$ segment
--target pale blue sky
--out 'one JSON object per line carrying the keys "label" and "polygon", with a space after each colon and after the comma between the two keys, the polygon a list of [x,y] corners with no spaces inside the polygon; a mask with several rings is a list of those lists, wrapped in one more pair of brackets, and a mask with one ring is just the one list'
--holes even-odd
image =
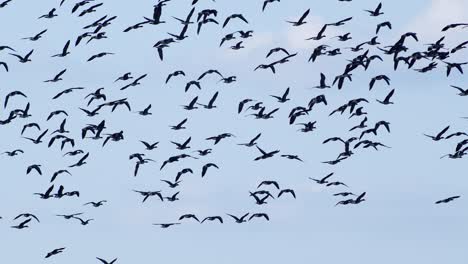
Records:
{"label": "pale blue sky", "polygon": [[[15,157],[0,156],[2,171],[0,189],[0,232],[2,239],[2,263],[97,263],[96,256],[107,259],[120,258],[115,264],[157,262],[184,263],[312,263],[466,263],[468,256],[467,193],[466,160],[438,159],[453,150],[457,140],[433,142],[421,133],[435,134],[449,124],[454,131],[466,131],[468,124],[460,116],[468,116],[467,98],[459,97],[449,85],[467,86],[467,78],[455,72],[447,79],[442,64],[430,74],[421,74],[402,68],[394,73],[390,58],[385,57],[385,63],[375,62],[367,72],[357,71],[343,89],[315,90],[309,88],[318,84],[320,71],[326,73],[329,82],[344,69],[345,59],[352,59],[355,54],[319,58],[315,64],[306,62],[312,51],[320,43],[341,47],[354,46],[373,37],[376,24],[390,20],[394,30],[383,29],[378,40],[387,46],[395,43],[403,32],[414,31],[420,35],[420,43],[407,42],[412,51],[421,50],[442,36],[440,29],[447,23],[468,22],[468,2],[463,0],[383,1],[384,16],[370,18],[362,9],[374,9],[380,1],[356,0],[352,2],[287,0],[272,4],[261,14],[262,1],[201,0],[196,9],[214,8],[219,11],[217,20],[221,22],[231,13],[244,13],[249,25],[235,19],[225,28],[208,24],[197,37],[195,24],[188,29],[189,38],[166,49],[164,62],[160,61],[152,44],[167,37],[167,32],[178,33],[182,26],[170,16],[185,17],[191,8],[188,0],[173,0],[164,7],[162,18],[168,23],[123,33],[123,29],[151,15],[154,1],[104,1],[98,12],[81,17],[69,14],[74,2],[67,0],[52,20],[36,20],[60,2],[13,0],[7,7],[0,9],[1,45],[10,45],[23,55],[34,48],[31,63],[21,64],[5,50],[0,51],[0,61],[9,62],[10,73],[0,70],[0,99],[13,90],[21,90],[29,96],[27,100],[17,97],[10,101],[7,111],[22,107],[29,101],[33,117],[0,127],[0,151],[23,148],[26,154]],[[38,122],[50,131],[57,129],[63,117],[45,121],[49,112],[59,109],[68,110],[67,128],[79,147],[91,153],[88,164],[59,177],[55,186],[64,185],[67,190],[79,190],[82,197],[42,200],[31,193],[47,190],[51,174],[75,162],[77,158],[63,158],[58,146],[48,149],[46,144],[34,145],[18,136],[26,122]],[[362,119],[327,115],[349,99],[368,97],[369,126],[382,119],[391,122],[392,134],[382,133],[375,139],[393,148],[379,151],[363,150],[337,166],[330,166],[319,162],[334,159],[343,147],[338,143],[320,144],[324,139],[334,136],[351,137],[359,134],[347,132]],[[100,87],[105,87],[104,92],[110,100],[128,97],[135,112],[152,103],[153,116],[143,117],[119,108],[112,115],[107,108],[94,118],[87,117],[77,108],[87,105],[82,97]],[[66,58],[50,58],[59,53],[66,41],[83,32],[82,28],[105,14],[118,16],[106,30],[108,38],[72,48]],[[308,179],[321,177],[335,171],[334,179],[346,182],[354,193],[367,192],[366,201],[356,206],[333,207],[339,199],[331,195],[347,188],[323,188]],[[317,130],[309,134],[298,133],[296,126],[288,126],[287,115],[294,106],[307,104],[310,99],[325,92],[329,106],[320,105],[300,121],[317,121]],[[142,197],[131,190],[162,190],[165,197],[174,194],[160,179],[173,180],[177,171],[190,166],[196,173],[184,176],[180,189],[180,201],[163,203],[151,198],[142,205]],[[298,199],[286,196],[259,207],[248,194],[263,180],[277,180],[281,187],[295,189]],[[101,147],[102,142],[78,140],[82,126],[106,119],[107,133],[123,131],[126,140]],[[191,150],[213,147],[213,155],[169,165],[160,172],[160,163],[169,156],[180,153],[169,141],[181,142],[192,135]],[[272,120],[257,120],[237,114],[237,103],[247,97],[262,100],[268,109],[282,107]],[[278,66],[276,76],[267,70],[252,71],[258,64],[265,63],[268,50],[278,46],[300,53],[288,63]],[[248,141],[260,132],[259,146],[267,150],[281,149],[282,154],[297,154],[306,162],[300,163],[277,157],[253,163],[258,151],[236,145]],[[162,229],[150,224],[176,221],[183,213],[193,213],[200,217],[222,215],[226,224],[208,223],[202,225],[189,221],[170,229]],[[227,76],[236,75],[238,81],[232,84],[217,83],[218,77],[208,76],[201,81],[202,90],[192,89],[184,93],[185,84],[212,67]],[[254,29],[254,37],[244,41],[245,50],[233,51],[227,48],[236,41],[218,47],[221,39],[227,32]],[[184,111],[181,107],[198,94],[200,103],[206,103],[216,91],[220,91],[215,110]],[[324,23],[334,22],[350,16],[355,18],[344,27],[326,29],[327,40],[308,43],[302,39],[315,35]],[[119,91],[122,84],[112,82],[127,70],[137,76],[148,73],[141,86]],[[259,220],[239,225],[227,218],[226,213],[241,215],[266,211],[271,216],[271,222]],[[29,211],[40,218],[41,224],[31,222],[29,230],[11,229],[13,216]],[[143,165],[137,178],[132,177],[134,165],[127,155],[140,151],[158,162]],[[466,40],[466,28],[446,32],[446,43],[451,47]],[[83,218],[96,219],[87,226],[54,215],[85,211]],[[369,78],[383,73],[391,77],[391,86],[379,84],[369,93]],[[309,7],[308,24],[294,29],[284,20],[297,19]],[[225,132],[233,133],[237,137],[227,139],[214,147],[205,138]],[[281,105],[268,95],[281,93],[291,86],[290,101]],[[44,175],[25,175],[26,167],[34,163],[43,164]],[[395,88],[394,105],[384,106],[375,103]],[[353,40],[344,44],[327,38],[352,31]],[[52,101],[52,97],[63,89],[78,86],[87,87]],[[68,69],[61,83],[42,83],[64,68]],[[209,162],[216,162],[221,169],[209,170],[206,177],[200,178],[201,166]],[[146,152],[139,140],[160,141],[160,148]],[[435,201],[453,195],[462,195],[462,199],[437,207]],[[165,76],[175,70],[184,70],[187,76],[174,78],[164,86]],[[67,247],[63,253],[44,261],[44,254],[57,247]],[[20,40],[47,28],[48,32],[37,42]],[[87,63],[89,56],[103,51],[117,54]],[[188,130],[174,131],[168,128],[186,117]],[[467,62],[467,50],[462,50],[448,61]],[[100,208],[82,206],[86,201],[109,200]],[[373,47],[370,54],[381,54]],[[1,110],[1,119],[8,115]],[[33,129],[27,135],[36,135]]]}

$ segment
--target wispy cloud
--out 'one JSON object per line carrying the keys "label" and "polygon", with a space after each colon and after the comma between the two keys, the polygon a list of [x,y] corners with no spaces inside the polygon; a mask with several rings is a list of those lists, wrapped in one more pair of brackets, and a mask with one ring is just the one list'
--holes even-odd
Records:
{"label": "wispy cloud", "polygon": [[[434,39],[442,36],[441,29],[446,25],[452,23],[468,22],[468,1],[464,0],[432,0],[432,1],[428,8],[417,15],[415,19],[407,26],[408,31],[413,31],[418,33],[424,39]],[[456,34],[453,38],[464,38],[460,34]]]}

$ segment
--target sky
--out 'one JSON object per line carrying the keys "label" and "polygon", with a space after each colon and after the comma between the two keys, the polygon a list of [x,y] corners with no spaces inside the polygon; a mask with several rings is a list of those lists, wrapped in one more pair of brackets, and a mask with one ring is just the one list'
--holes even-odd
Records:
{"label": "sky", "polygon": [[[230,14],[243,13],[249,24],[234,19],[224,28],[208,23],[197,37],[195,24],[189,27],[187,39],[164,50],[164,62],[158,59],[154,43],[168,37],[167,32],[178,33],[182,27],[172,16],[184,18],[191,8],[190,1],[172,0],[163,8],[162,18],[166,23],[123,33],[124,29],[152,15],[154,1],[107,1],[95,12],[82,17],[69,13],[75,2],[67,0],[61,8],[57,0],[33,1],[14,0],[0,10],[1,45],[10,45],[22,56],[34,48],[31,63],[21,64],[5,50],[0,51],[0,60],[8,63],[10,72],[0,71],[0,99],[15,90],[22,90],[28,98],[14,97],[0,113],[3,121],[12,109],[22,108],[30,101],[32,118],[14,120],[10,125],[0,126],[0,152],[21,148],[26,152],[16,157],[0,156],[1,175],[0,194],[0,233],[2,237],[2,263],[98,263],[97,257],[124,263],[166,262],[225,263],[341,263],[466,263],[468,242],[467,209],[468,180],[462,172],[466,170],[466,159],[439,159],[443,154],[451,153],[460,138],[433,142],[422,133],[434,135],[450,124],[452,131],[466,131],[468,127],[466,101],[450,84],[467,88],[467,77],[456,72],[446,78],[444,65],[425,75],[402,67],[394,72],[391,58],[373,63],[368,71],[357,71],[343,89],[318,90],[310,88],[319,84],[320,72],[326,73],[328,82],[343,71],[346,61],[356,56],[348,51],[337,57],[320,57],[313,63],[307,61],[314,48],[321,44],[337,47],[349,47],[371,39],[379,22],[392,21],[393,30],[383,29],[378,39],[384,46],[394,44],[404,32],[418,32],[419,43],[408,41],[410,51],[421,51],[444,35],[446,46],[452,47],[468,39],[461,28],[442,33],[442,27],[450,23],[468,22],[468,2],[463,0],[425,0],[403,1],[382,1],[384,16],[372,17],[362,10],[375,8],[380,1],[356,0],[351,2],[287,0],[270,4],[262,14],[262,1],[200,0],[195,12],[208,8],[218,9],[217,20],[221,22]],[[42,129],[57,130],[64,116],[45,121],[50,112],[63,109],[68,112],[67,127],[78,148],[90,153],[87,165],[69,170],[72,175],[60,175],[54,186],[64,185],[66,191],[80,190],[80,197],[43,200],[32,194],[47,190],[52,173],[77,161],[80,157],[65,157],[58,145],[48,148],[45,142],[36,146],[19,135],[23,125],[29,122],[38,122]],[[370,103],[364,105],[371,125],[383,119],[391,122],[391,133],[379,133],[374,139],[392,148],[379,150],[360,149],[350,158],[335,166],[320,163],[334,158],[343,150],[340,143],[321,144],[326,138],[337,136],[348,138],[358,134],[347,131],[363,118],[327,114],[343,104],[358,97],[366,97]],[[106,14],[118,16],[105,30],[109,38],[71,47],[69,57],[52,58],[70,38],[73,43],[84,27]],[[133,112],[119,108],[113,113],[104,108],[96,117],[87,117],[78,109],[88,102],[82,98],[102,86],[109,100],[128,98]],[[307,116],[299,118],[298,122],[317,121],[317,129],[311,133],[301,133],[288,124],[288,113],[295,106],[307,104],[310,99],[321,94],[326,94],[328,105],[319,105]],[[276,180],[281,187],[295,190],[298,199],[286,196],[271,201],[266,205],[256,205],[250,194],[262,180]],[[106,119],[106,134],[124,130],[124,140],[102,146],[102,141],[80,140],[81,128],[88,124],[97,124]],[[178,151],[169,141],[181,142],[192,136],[191,151],[213,147],[212,155],[171,164],[160,171],[161,162],[170,156],[188,152]],[[260,120],[236,112],[238,103],[246,98],[261,100],[268,109],[280,108],[272,120]],[[298,154],[303,163],[278,157],[258,162],[252,160],[260,154],[256,149],[236,145],[248,141],[260,132],[259,146],[268,151],[279,149],[282,154]],[[258,65],[282,57],[264,58],[269,50],[279,46],[299,55],[278,66],[276,75],[267,70],[252,70]],[[224,218],[225,224],[184,221],[181,225],[163,229],[151,224],[174,222],[184,213],[193,213],[201,218],[218,214]],[[231,84],[218,83],[218,77],[208,76],[201,81],[202,89],[184,90],[185,84],[209,69],[217,69],[225,76],[237,75],[237,81]],[[238,30],[254,30],[253,37],[243,41],[245,48],[237,51],[228,49],[236,40],[218,47],[222,36]],[[366,192],[366,201],[358,205],[335,207],[339,199],[332,194],[343,191]],[[217,109],[184,111],[181,107],[197,95],[200,103],[206,103],[218,90]],[[166,197],[180,190],[180,200],[172,203],[152,198],[141,204],[142,197],[131,190],[161,191]],[[42,221],[22,230],[12,229],[14,216],[25,212],[34,213]],[[341,27],[326,29],[327,38],[320,41],[303,40],[316,34],[325,23],[335,22],[350,16],[354,19]],[[141,85],[120,91],[125,82],[113,82],[126,71],[136,76],[147,74]],[[129,154],[142,152],[157,162],[143,165],[137,177],[133,177],[134,161],[128,160]],[[225,214],[241,215],[248,213],[268,213],[270,221],[258,219],[242,224],[236,223]],[[344,181],[349,187],[321,187],[308,179],[322,177],[333,171],[333,180]],[[177,190],[170,189],[160,179],[173,180],[178,171],[187,167],[194,169],[194,175],[185,175]],[[86,226],[54,215],[84,212],[83,218],[96,219]],[[386,73],[391,79],[391,86],[379,83],[369,92],[368,85],[371,77]],[[227,132],[236,135],[214,146],[204,138]],[[309,7],[311,11],[304,26],[294,27],[284,21],[298,19]],[[383,98],[395,88],[394,105],[382,106],[374,100]],[[280,95],[290,86],[290,101],[281,105],[269,95]],[[43,175],[26,174],[26,166],[42,163]],[[463,49],[449,58],[451,62],[467,62],[467,51]],[[187,130],[173,131],[168,127],[188,117]],[[211,168],[204,178],[200,177],[201,167],[208,162],[215,162],[220,169]],[[460,194],[460,199],[446,205],[435,205],[434,201]],[[21,40],[44,29],[49,29],[38,42]],[[78,86],[86,88],[51,100],[61,90]],[[341,44],[332,37],[351,31],[353,39]],[[43,83],[65,68],[64,80],[57,83]],[[167,74],[182,69],[186,74],[164,84]],[[116,53],[91,62],[85,62],[92,55],[103,51]],[[160,142],[156,150],[146,151],[139,141]],[[58,16],[52,19],[36,19],[56,6]],[[45,260],[46,253],[58,247],[66,247],[65,252]],[[99,209],[82,205],[88,201],[108,200]],[[152,116],[140,116],[134,112],[143,109],[152,103]],[[31,129],[23,135],[35,137],[39,133]],[[374,46],[369,54],[382,54]],[[428,63],[421,61],[415,67],[424,67]]]}

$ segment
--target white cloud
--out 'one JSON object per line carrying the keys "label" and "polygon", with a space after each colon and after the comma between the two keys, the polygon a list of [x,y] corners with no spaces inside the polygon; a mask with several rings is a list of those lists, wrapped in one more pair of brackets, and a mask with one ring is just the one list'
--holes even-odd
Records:
{"label": "white cloud", "polygon": [[[443,27],[447,25],[447,24],[456,23],[468,22],[468,1],[464,0],[432,0],[432,1],[428,8],[416,16],[415,20],[410,23],[407,29],[418,33],[422,39],[435,39],[440,37],[443,35],[441,31]],[[454,34],[454,38],[464,38],[459,34]]]}

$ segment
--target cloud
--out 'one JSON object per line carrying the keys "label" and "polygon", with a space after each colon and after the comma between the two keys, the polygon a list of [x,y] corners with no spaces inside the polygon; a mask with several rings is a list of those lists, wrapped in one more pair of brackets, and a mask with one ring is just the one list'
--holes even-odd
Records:
{"label": "cloud", "polygon": [[[441,30],[446,24],[468,22],[468,1],[464,0],[432,0],[432,1],[428,8],[420,13],[416,17],[409,25],[407,29],[418,33],[424,39],[435,39],[440,37],[443,35]],[[461,34],[454,34],[454,38],[462,38]]]}

